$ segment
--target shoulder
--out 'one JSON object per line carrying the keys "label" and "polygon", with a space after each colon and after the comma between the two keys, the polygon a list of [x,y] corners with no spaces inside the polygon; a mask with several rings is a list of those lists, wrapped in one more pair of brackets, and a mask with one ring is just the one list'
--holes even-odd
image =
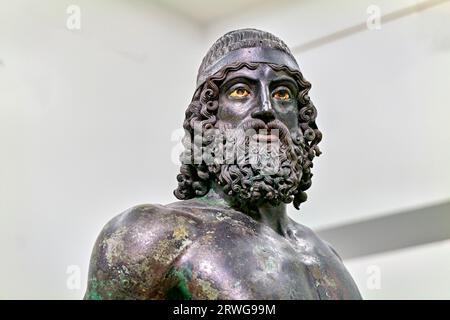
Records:
{"label": "shoulder", "polygon": [[154,204],[145,204],[135,206],[118,215],[109,221],[104,227],[99,237],[110,237],[113,235],[128,235],[127,240],[133,242],[140,239],[137,237],[148,235],[160,235],[172,231],[175,226],[186,223],[193,227],[201,222],[195,215],[185,210],[177,210],[164,205]]}
{"label": "shoulder", "polygon": [[85,299],[141,299],[156,298],[161,294],[159,282],[164,276],[171,264],[188,248],[198,235],[198,227],[201,222],[198,218],[188,212],[180,210],[175,210],[166,206],[146,204],[133,207],[120,214],[107,223],[97,238],[91,257],[89,273],[88,288]]}
{"label": "shoulder", "polygon": [[344,262],[333,247],[326,241],[320,238],[314,231],[307,227],[298,223],[294,223],[293,232],[297,238],[297,242],[302,248],[306,254],[308,267],[315,282],[321,299],[341,299],[360,300],[361,296],[356,284],[345,266]]}

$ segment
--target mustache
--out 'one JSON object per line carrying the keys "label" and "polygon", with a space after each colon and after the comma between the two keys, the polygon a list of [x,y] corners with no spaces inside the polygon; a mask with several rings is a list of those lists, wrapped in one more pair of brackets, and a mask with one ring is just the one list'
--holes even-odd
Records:
{"label": "mustache", "polygon": [[271,130],[278,130],[279,135],[279,139],[284,142],[288,143],[292,141],[290,137],[290,131],[284,123],[277,119],[271,121],[267,123],[262,120],[258,119],[253,119],[253,118],[245,121],[238,126],[238,130],[239,129],[245,132],[249,130],[253,130],[257,132],[260,130],[266,130],[269,135]]}

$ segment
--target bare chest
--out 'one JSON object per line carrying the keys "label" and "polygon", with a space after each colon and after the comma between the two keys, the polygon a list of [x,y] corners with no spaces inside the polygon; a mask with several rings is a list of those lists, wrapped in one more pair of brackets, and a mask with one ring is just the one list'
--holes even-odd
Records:
{"label": "bare chest", "polygon": [[197,299],[321,299],[338,298],[339,285],[336,280],[336,272],[330,269],[325,257],[312,250],[308,251],[300,246],[262,234],[254,235],[241,235],[235,238],[232,233],[228,233],[225,239],[211,233],[191,244],[170,271],[170,276],[173,280],[172,291],[178,298]]}

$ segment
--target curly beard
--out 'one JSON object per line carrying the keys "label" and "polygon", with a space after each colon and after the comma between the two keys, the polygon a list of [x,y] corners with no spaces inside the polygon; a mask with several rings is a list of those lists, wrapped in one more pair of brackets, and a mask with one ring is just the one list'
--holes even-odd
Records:
{"label": "curly beard", "polygon": [[272,205],[292,202],[298,189],[302,176],[303,155],[299,136],[293,139],[287,127],[280,120],[275,120],[267,124],[259,119],[250,119],[242,124],[237,128],[231,129],[219,124],[219,128],[215,128],[205,135],[210,138],[210,143],[204,147],[204,159],[210,173],[216,183],[222,187],[224,192],[236,203],[248,206],[256,205],[260,203],[268,203]]}

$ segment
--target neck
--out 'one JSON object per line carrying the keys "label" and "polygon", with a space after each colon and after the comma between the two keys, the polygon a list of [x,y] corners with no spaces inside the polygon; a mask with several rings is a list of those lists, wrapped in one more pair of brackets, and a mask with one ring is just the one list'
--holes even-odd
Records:
{"label": "neck", "polygon": [[215,183],[213,183],[212,187],[204,197],[210,203],[225,205],[250,216],[255,220],[269,227],[279,234],[285,237],[289,235],[289,219],[286,210],[286,204],[284,203],[274,206],[267,202],[263,201],[259,203],[250,205],[235,200],[235,198],[224,193],[223,188]]}

